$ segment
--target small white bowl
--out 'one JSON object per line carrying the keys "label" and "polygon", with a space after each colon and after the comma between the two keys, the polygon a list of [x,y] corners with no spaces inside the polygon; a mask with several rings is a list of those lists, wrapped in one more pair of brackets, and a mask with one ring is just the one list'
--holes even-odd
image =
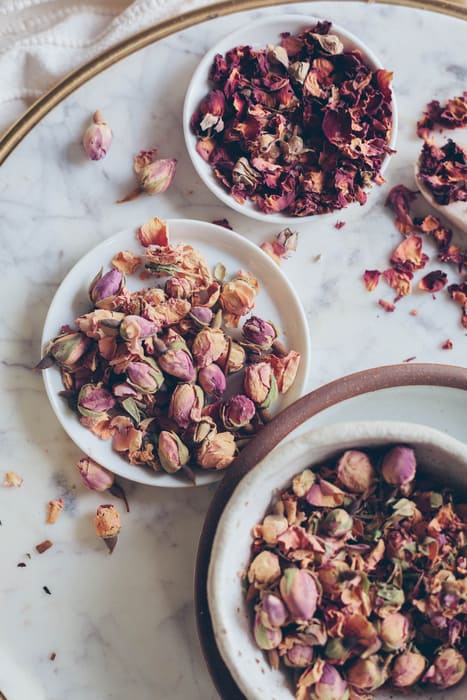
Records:
{"label": "small white bowl", "polygon": [[[465,491],[467,476],[467,445],[434,429],[414,424],[386,421],[335,424],[312,430],[275,449],[243,478],[232,495],[219,521],[212,548],[207,582],[208,602],[217,647],[235,682],[248,700],[262,700],[267,697],[276,700],[293,700],[293,693],[289,680],[283,670],[272,670],[263,652],[257,647],[252,634],[249,607],[246,603],[241,578],[248,566],[251,556],[251,530],[266,514],[274,492],[288,487],[293,477],[306,467],[318,464],[348,449],[392,445],[399,443],[410,444],[415,450],[418,462],[424,467],[424,473],[446,485],[460,486]],[[392,688],[377,690],[377,699],[382,700],[401,698],[408,700],[464,700],[467,692],[467,678],[463,683],[443,692],[428,690],[398,694]]]}
{"label": "small white bowl", "polygon": [[[208,78],[209,70],[216,54],[224,54],[230,49],[238,45],[250,45],[258,49],[278,42],[280,34],[285,31],[295,34],[319,21],[319,18],[307,15],[282,14],[251,22],[223,38],[209,50],[198,65],[191,79],[185,98],[183,112],[183,131],[188,152],[198,175],[215,196],[228,206],[242,214],[264,222],[288,225],[314,220],[316,216],[297,217],[279,213],[275,214],[267,214],[258,209],[255,203],[248,199],[243,203],[237,203],[215,176],[211,167],[196,151],[197,139],[190,126],[190,118],[211,88]],[[358,49],[369,66],[374,70],[383,68],[382,63],[364,43],[353,34],[333,22],[331,32],[340,38],[346,50]],[[397,108],[393,92],[392,94],[392,129],[389,147],[395,148],[397,129]],[[382,174],[387,167],[391,157],[388,153],[384,158],[380,172]],[[323,216],[336,216],[336,210],[327,214],[318,215],[322,220]],[[352,203],[351,208],[361,207],[358,203]]]}

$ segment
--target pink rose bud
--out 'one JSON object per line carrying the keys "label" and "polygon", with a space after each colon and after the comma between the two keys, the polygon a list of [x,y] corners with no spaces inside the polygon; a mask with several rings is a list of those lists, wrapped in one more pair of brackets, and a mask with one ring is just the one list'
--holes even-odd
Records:
{"label": "pink rose bud", "polygon": [[94,304],[98,304],[104,300],[117,295],[121,293],[124,283],[124,275],[119,269],[112,269],[104,275],[100,272],[90,285],[89,292],[89,297]]}
{"label": "pink rose bud", "polygon": [[347,671],[347,679],[350,684],[359,690],[372,691],[383,685],[387,679],[387,672],[380,656],[373,655],[365,659],[360,658],[349,667]]}
{"label": "pink rose bud", "polygon": [[268,350],[277,337],[277,333],[276,329],[272,323],[264,320],[256,316],[251,316],[244,324],[242,330],[244,337],[248,342],[258,346],[264,350]]}
{"label": "pink rose bud", "polygon": [[391,681],[394,686],[402,688],[414,685],[419,681],[425,670],[427,663],[426,658],[422,655],[416,652],[406,652],[396,657],[391,674]]}
{"label": "pink rose bud", "polygon": [[158,445],[158,455],[160,463],[163,468],[167,473],[172,474],[177,472],[189,461],[190,455],[188,449],[180,439],[177,434],[171,431],[163,431],[159,434]]}
{"label": "pink rose bud", "polygon": [[89,457],[85,457],[78,461],[77,466],[80,476],[84,485],[89,489],[99,492],[103,492],[109,489],[113,486],[115,478],[114,474],[110,472]]}
{"label": "pink rose bud", "polygon": [[416,470],[416,459],[413,449],[403,446],[398,446],[391,449],[384,457],[382,467],[382,476],[387,483],[394,486],[403,486],[409,483],[415,478]]}
{"label": "pink rose bud", "polygon": [[284,662],[286,666],[298,668],[303,668],[309,666],[313,660],[314,652],[312,647],[306,644],[298,638],[293,638],[289,636],[284,640],[285,644],[286,652],[283,657]]}
{"label": "pink rose bud", "polygon": [[269,408],[278,399],[278,390],[276,381],[270,364],[265,362],[258,363],[246,366],[244,378],[244,388],[245,394],[261,408],[265,409]]}
{"label": "pink rose bud", "polygon": [[186,433],[186,437],[188,441],[193,443],[196,445],[200,445],[205,440],[212,441],[217,433],[217,426],[213,419],[207,416],[202,416],[199,422],[190,425]]}
{"label": "pink rose bud", "polygon": [[128,341],[136,338],[143,339],[149,338],[157,333],[157,328],[156,324],[138,315],[127,315],[121,322],[119,331],[123,340]]}
{"label": "pink rose bud", "polygon": [[289,611],[294,621],[298,623],[306,623],[312,618],[316,610],[318,599],[318,590],[315,580],[311,574],[304,569],[292,568],[287,568],[284,572],[280,582],[280,588],[281,596]]}
{"label": "pink rose bud", "polygon": [[466,662],[461,653],[456,648],[448,647],[438,652],[431,666],[429,667],[422,680],[431,684],[441,689],[446,689],[460,682],[466,673]]}
{"label": "pink rose bud", "polygon": [[225,468],[233,462],[236,452],[236,445],[234,437],[231,433],[226,431],[215,434],[204,439],[197,450],[196,457],[198,465],[205,469],[213,469],[220,470]]}
{"label": "pink rose bud", "polygon": [[152,394],[158,391],[164,382],[164,377],[157,364],[152,358],[144,358],[144,361],[135,361],[129,363],[127,369],[128,383],[139,392],[145,394]]}
{"label": "pink rose bud", "polygon": [[344,536],[351,532],[353,525],[353,520],[351,515],[341,508],[336,508],[331,510],[322,522],[321,528],[324,534],[331,537],[339,538]]}
{"label": "pink rose bud", "polygon": [[281,599],[277,596],[266,592],[256,610],[259,614],[262,623],[267,629],[282,627],[286,622],[288,615],[287,610]]}
{"label": "pink rose bud", "polygon": [[97,536],[103,539],[111,555],[117,543],[119,533],[121,529],[121,518],[119,513],[113,504],[103,504],[98,507],[97,510],[94,522]]}
{"label": "pink rose bud", "polygon": [[193,382],[196,378],[196,371],[194,368],[191,356],[185,343],[174,342],[169,344],[167,351],[163,352],[158,358],[159,365],[164,372],[184,382]]}
{"label": "pink rose bud", "polygon": [[192,286],[189,280],[184,278],[174,277],[170,277],[165,284],[165,291],[167,295],[172,298],[181,299],[187,299],[190,295],[192,291]]}
{"label": "pink rose bud", "polygon": [[92,418],[99,418],[107,416],[107,412],[115,406],[116,402],[114,397],[103,387],[102,383],[96,384],[89,383],[82,386],[79,392],[77,406],[79,413],[84,416]]}
{"label": "pink rose bud", "polygon": [[281,570],[278,555],[266,550],[259,553],[253,560],[250,565],[248,572],[248,579],[251,584],[260,589],[278,580],[281,575]]}
{"label": "pink rose bud", "polygon": [[246,395],[239,394],[230,398],[221,408],[220,415],[226,429],[231,430],[237,430],[248,425],[253,418],[256,412],[255,404]]}
{"label": "pink rose bud", "polygon": [[280,629],[274,628],[267,628],[262,623],[260,614],[255,615],[254,634],[255,640],[259,648],[263,650],[270,650],[278,647],[282,639],[282,633]]}
{"label": "pink rose bud", "polygon": [[238,372],[245,366],[246,360],[246,354],[243,347],[234,341],[230,345],[230,346],[221,356],[218,361],[223,368],[226,366],[226,370],[227,374]]}
{"label": "pink rose bud", "polygon": [[308,492],[316,480],[316,476],[314,472],[310,469],[306,469],[294,478],[292,484],[292,489],[295,495],[301,498],[305,497]]}
{"label": "pink rose bud", "polygon": [[324,667],[319,681],[314,685],[313,692],[313,697],[317,700],[348,700],[349,696],[349,691],[347,682],[342,677],[337,669],[333,665],[326,663]]}
{"label": "pink rose bud", "polygon": [[224,392],[226,388],[226,378],[222,370],[217,364],[214,363],[201,368],[198,374],[198,382],[208,396],[220,397]]}
{"label": "pink rose bud", "polygon": [[189,315],[191,319],[195,321],[199,325],[204,326],[210,324],[213,318],[213,313],[211,309],[205,306],[192,306]]}
{"label": "pink rose bud", "polygon": [[362,493],[366,491],[374,480],[376,476],[375,472],[368,455],[363,452],[356,450],[348,450],[340,457],[337,467],[337,475],[340,483],[349,491],[355,493]]}
{"label": "pink rose bud", "polygon": [[378,622],[378,630],[379,636],[383,644],[383,648],[387,651],[396,651],[406,644],[409,633],[409,621],[404,615],[398,612],[394,612]]}
{"label": "pink rose bud", "polygon": [[57,365],[65,369],[73,369],[90,347],[91,339],[79,332],[73,332],[61,335],[54,339],[49,345],[46,351],[48,355],[52,356]]}
{"label": "pink rose bud", "polygon": [[280,515],[269,515],[265,517],[261,526],[261,534],[264,541],[268,544],[277,544],[279,536],[288,529],[288,519]]}
{"label": "pink rose bud", "polygon": [[222,330],[209,327],[205,327],[196,335],[191,348],[197,367],[205,367],[215,362],[225,352],[227,345],[227,338]]}
{"label": "pink rose bud", "polygon": [[191,423],[201,421],[201,414],[204,403],[204,397],[202,389],[199,386],[187,383],[181,383],[176,386],[171,397],[168,412],[168,416],[177,423],[180,428],[188,428]]}
{"label": "pink rose bud", "polygon": [[83,136],[83,147],[88,157],[92,160],[99,160],[105,158],[112,141],[112,132],[110,128],[104,120],[100,112],[97,110],[93,116],[93,122],[86,130]]}

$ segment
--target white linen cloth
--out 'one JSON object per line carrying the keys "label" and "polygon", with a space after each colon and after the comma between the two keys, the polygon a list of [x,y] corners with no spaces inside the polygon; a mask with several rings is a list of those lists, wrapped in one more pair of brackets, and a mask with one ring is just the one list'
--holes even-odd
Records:
{"label": "white linen cloth", "polygon": [[198,7],[211,4],[214,0],[132,0],[0,0],[0,135],[34,101],[67,73],[105,49],[128,36],[157,22]]}

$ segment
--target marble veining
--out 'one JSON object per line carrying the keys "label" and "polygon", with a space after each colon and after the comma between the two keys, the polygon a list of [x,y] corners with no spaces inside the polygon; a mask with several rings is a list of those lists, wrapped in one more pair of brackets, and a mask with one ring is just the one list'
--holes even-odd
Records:
{"label": "marble veining", "polygon": [[[366,209],[339,213],[334,219],[347,221],[341,231],[319,220],[295,226],[300,232],[298,253],[283,266],[303,301],[309,323],[312,343],[312,368],[308,383],[309,390],[352,371],[409,359],[465,365],[466,341],[458,307],[441,294],[436,297],[416,291],[388,315],[377,304],[378,297],[392,298],[384,287],[369,295],[360,278],[366,268],[383,268],[400,237],[383,202],[391,185],[401,182],[413,186],[413,164],[421,145],[415,134],[415,122],[424,105],[435,96],[444,99],[465,90],[465,25],[460,21],[437,14],[399,7],[358,3],[315,2],[234,15],[189,29],[136,53],[84,85],[50,113],[7,159],[0,172],[0,291],[2,299],[0,337],[0,472],[15,470],[25,478],[21,489],[0,489],[0,530],[1,564],[0,687],[10,700],[125,700],[214,700],[217,696],[205,668],[195,632],[192,596],[192,582],[197,540],[214,487],[178,491],[125,484],[130,503],[117,548],[111,558],[93,533],[92,516],[97,506],[111,497],[88,492],[79,484],[73,464],[81,456],[60,427],[49,407],[40,376],[29,369],[39,360],[39,341],[48,305],[60,281],[76,260],[99,242],[124,227],[137,226],[151,216],[214,219],[227,217],[235,229],[257,243],[277,233],[276,226],[252,221],[222,206],[196,177],[182,140],[181,115],[184,93],[199,57],[221,36],[254,18],[283,11],[314,14],[336,21],[359,35],[394,73],[399,113],[398,151],[387,171],[388,183],[372,193]],[[142,198],[118,207],[114,202],[133,187],[132,156],[137,150],[158,145],[161,156],[180,159],[175,184],[164,196]],[[107,158],[98,164],[86,161],[80,143],[83,130],[96,107],[102,111],[114,131],[114,143]],[[45,525],[46,502],[61,495],[66,501],[66,509],[55,526]],[[34,545],[49,537],[55,545],[41,556],[35,552]],[[447,337],[453,341],[452,351],[440,349]]]}

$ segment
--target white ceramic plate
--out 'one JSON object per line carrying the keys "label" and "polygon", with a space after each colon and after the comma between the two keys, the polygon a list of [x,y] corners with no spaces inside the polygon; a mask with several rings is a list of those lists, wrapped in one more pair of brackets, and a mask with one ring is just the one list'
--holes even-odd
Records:
{"label": "white ceramic plate", "polygon": [[[242,268],[251,271],[258,279],[260,288],[254,313],[275,323],[281,332],[281,337],[288,348],[294,349],[301,353],[302,359],[296,380],[288,393],[280,397],[273,412],[277,412],[298,398],[302,393],[308,372],[309,354],[309,339],[307,322],[299,299],[285,276],[278,267],[260,248],[241,236],[220,226],[195,220],[174,219],[169,221],[169,236],[172,243],[183,241],[192,245],[203,253],[211,267],[220,261],[226,266],[228,275],[232,275]],[[50,339],[57,335],[61,326],[92,310],[87,293],[90,282],[101,268],[109,270],[112,257],[121,250],[131,250],[141,254],[142,249],[136,239],[134,230],[125,230],[106,240],[80,259],[61,283],[50,306],[42,334],[42,345],[43,351]],[[77,417],[58,394],[63,389],[59,369],[54,366],[43,372],[46,390],[54,412],[68,435],[83,452],[116,474],[137,482],[166,487],[181,487],[190,485],[186,479],[163,473],[156,473],[140,466],[131,465],[111,447],[111,441],[103,441],[82,426]],[[196,480],[197,486],[216,481],[222,477],[223,472],[206,471],[198,470]],[[136,277],[127,276],[127,286],[132,291],[148,285]]]}
{"label": "white ceramic plate", "polygon": [[[281,670],[274,671],[270,668],[265,654],[258,649],[252,635],[249,607],[246,603],[241,578],[242,573],[247,569],[251,554],[251,530],[265,515],[276,490],[282,490],[289,485],[293,476],[309,465],[318,464],[348,449],[398,443],[412,444],[419,463],[424,465],[426,473],[448,485],[462,485],[465,490],[467,467],[467,445],[432,428],[414,424],[386,421],[363,421],[327,425],[307,432],[275,449],[242,479],[233,493],[219,520],[211,553],[207,585],[209,608],[217,646],[235,682],[248,700],[262,700],[267,697],[276,700],[292,700],[294,696],[287,675]],[[376,697],[380,700],[387,700],[404,697],[409,700],[463,700],[466,696],[467,678],[461,685],[440,693],[429,689],[415,693],[397,694],[390,688],[377,691]]]}
{"label": "white ceramic plate", "polygon": [[[190,119],[202,100],[212,87],[208,79],[209,70],[216,54],[224,54],[230,49],[238,45],[250,45],[258,49],[278,42],[281,33],[287,31],[294,34],[318,22],[319,18],[307,15],[282,14],[278,16],[264,18],[250,23],[223,38],[209,50],[198,65],[191,79],[185,98],[183,113],[183,129],[189,155],[199,176],[216,197],[233,209],[243,214],[262,221],[277,223],[284,225],[314,220],[316,216],[293,217],[282,214],[266,214],[260,211],[252,201],[248,200],[241,204],[235,201],[215,176],[211,167],[196,151],[197,137],[190,129]],[[382,63],[364,43],[353,34],[333,22],[331,32],[339,36],[346,50],[360,49],[368,65],[374,70],[383,68]],[[397,135],[397,108],[393,93],[392,105],[393,113],[393,128],[389,146],[394,149]],[[381,170],[382,174],[389,163],[390,155],[387,155],[383,161]],[[335,217],[336,211],[318,216],[322,221],[323,217]],[[352,203],[352,209],[360,209],[359,203]]]}

